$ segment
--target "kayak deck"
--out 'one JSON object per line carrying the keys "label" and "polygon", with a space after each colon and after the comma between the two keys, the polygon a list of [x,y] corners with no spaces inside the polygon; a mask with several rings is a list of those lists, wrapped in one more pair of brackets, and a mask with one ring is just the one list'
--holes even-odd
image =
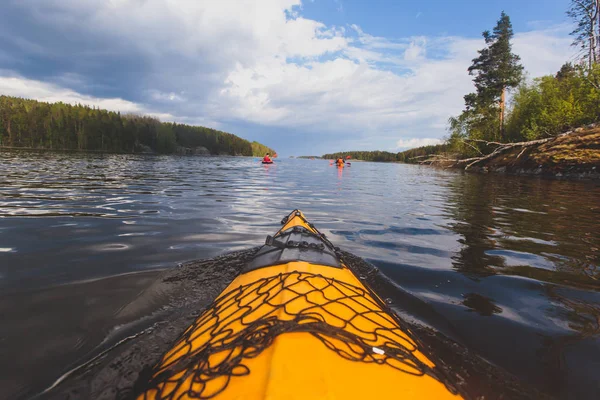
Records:
{"label": "kayak deck", "polygon": [[184,399],[188,398],[269,399],[429,398],[442,399],[456,397],[436,374],[434,364],[419,350],[419,346],[407,330],[403,330],[395,317],[376,294],[369,290],[340,260],[333,245],[307,221],[298,210],[282,220],[284,227],[273,237],[268,237],[267,242],[248,266],[194,322],[163,357],[153,372],[139,399]]}

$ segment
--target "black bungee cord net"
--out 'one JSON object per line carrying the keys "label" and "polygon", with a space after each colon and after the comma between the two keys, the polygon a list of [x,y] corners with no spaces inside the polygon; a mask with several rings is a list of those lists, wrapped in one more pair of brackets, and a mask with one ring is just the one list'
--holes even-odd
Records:
{"label": "black bungee cord net", "polygon": [[318,339],[330,350],[351,361],[385,365],[408,374],[419,376],[427,374],[445,384],[450,391],[456,392],[438,372],[421,361],[415,354],[418,350],[418,342],[401,329],[398,322],[386,305],[373,293],[367,289],[317,274],[294,271],[263,278],[230,291],[216,299],[182,335],[151,372],[150,379],[140,386],[139,399],[178,399],[182,398],[211,399],[225,391],[231,380],[251,374],[250,368],[246,364],[247,360],[257,357],[280,335],[292,332],[306,332]]}

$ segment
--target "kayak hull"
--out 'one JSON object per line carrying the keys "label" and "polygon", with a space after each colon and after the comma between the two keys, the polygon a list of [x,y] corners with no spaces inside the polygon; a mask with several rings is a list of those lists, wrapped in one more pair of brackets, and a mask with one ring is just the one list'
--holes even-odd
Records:
{"label": "kayak hull", "polygon": [[366,287],[340,260],[330,242],[308,222],[300,212],[296,211],[282,221],[284,226],[274,237],[267,237],[266,244],[242,273],[230,284],[163,357],[153,371],[153,376],[139,399],[177,399],[200,398],[237,399],[329,399],[408,398],[443,399],[456,397],[435,373],[435,365],[419,348],[419,344],[388,309],[380,298]]}

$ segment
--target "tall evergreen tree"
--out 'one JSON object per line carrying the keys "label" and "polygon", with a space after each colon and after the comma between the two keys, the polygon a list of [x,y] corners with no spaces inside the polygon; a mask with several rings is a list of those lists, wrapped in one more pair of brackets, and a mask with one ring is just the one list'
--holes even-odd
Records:
{"label": "tall evergreen tree", "polygon": [[569,78],[573,76],[577,71],[577,70],[569,61],[561,66],[560,70],[556,73],[555,78],[559,81],[561,81]]}
{"label": "tall evergreen tree", "polygon": [[505,139],[504,130],[504,121],[507,89],[517,87],[522,80],[523,68],[519,63],[520,57],[512,53],[512,46],[510,41],[514,35],[510,18],[503,12],[492,32],[486,31],[482,34],[485,40],[486,47],[480,50],[477,58],[473,59],[473,63],[468,70],[470,75],[474,75],[474,83],[478,92],[465,96],[465,101],[468,109],[489,109],[495,105],[499,107],[499,127],[501,139]]}

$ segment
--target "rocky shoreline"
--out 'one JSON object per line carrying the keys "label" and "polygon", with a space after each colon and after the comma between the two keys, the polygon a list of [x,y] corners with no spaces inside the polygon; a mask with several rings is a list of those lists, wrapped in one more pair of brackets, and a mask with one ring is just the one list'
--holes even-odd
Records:
{"label": "rocky shoreline", "polygon": [[600,179],[600,125],[596,124],[564,133],[551,138],[527,142],[507,144],[491,143],[499,146],[490,154],[486,156],[460,160],[456,160],[433,158],[422,163],[445,168],[454,168],[472,172],[538,176],[573,179]]}

